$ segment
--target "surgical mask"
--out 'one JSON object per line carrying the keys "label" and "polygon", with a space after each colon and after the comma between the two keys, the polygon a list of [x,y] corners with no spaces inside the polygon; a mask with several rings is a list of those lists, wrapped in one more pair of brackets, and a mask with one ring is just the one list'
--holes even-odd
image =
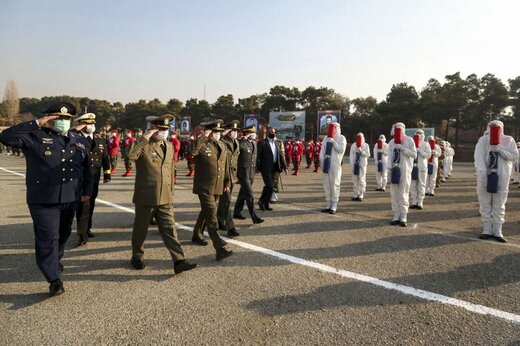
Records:
{"label": "surgical mask", "polygon": [[158,131],[157,134],[157,139],[162,140],[166,140],[168,135],[168,131]]}
{"label": "surgical mask", "polygon": [[230,138],[234,140],[235,139],[237,138],[238,134],[238,132],[236,131],[231,131],[230,136]]}
{"label": "surgical mask", "polygon": [[257,134],[255,133],[251,133],[248,137],[249,140],[255,140],[257,138]]}
{"label": "surgical mask", "polygon": [[54,119],[53,129],[62,134],[65,134],[70,128],[70,119],[56,119],[55,121]]}
{"label": "surgical mask", "polygon": [[95,125],[93,124],[89,124],[87,125],[86,125],[84,129],[85,133],[90,134],[94,132],[95,132]]}
{"label": "surgical mask", "polygon": [[271,133],[269,135],[268,133],[268,138],[273,139],[274,139],[276,135]]}
{"label": "surgical mask", "polygon": [[219,141],[221,137],[221,133],[219,132],[215,132],[212,134],[212,138],[216,141]]}
{"label": "surgical mask", "polygon": [[114,137],[118,134],[114,132],[113,134],[112,132],[112,137]]}

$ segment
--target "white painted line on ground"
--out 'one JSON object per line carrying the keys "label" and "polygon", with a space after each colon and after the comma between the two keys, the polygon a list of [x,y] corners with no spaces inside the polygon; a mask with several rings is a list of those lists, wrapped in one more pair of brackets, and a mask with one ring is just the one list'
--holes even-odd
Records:
{"label": "white painted line on ground", "polygon": [[[289,255],[283,253],[258,246],[233,239],[222,237],[228,242],[249,250],[257,252],[296,264],[308,267],[347,278],[363,282],[425,300],[455,306],[478,314],[496,317],[515,323],[520,323],[520,315],[472,303],[432,292],[404,285],[382,280],[372,277],[340,269],[330,266]],[[97,199],[98,202],[117,209],[134,214],[135,210],[105,200]],[[182,224],[176,223],[177,228],[193,232],[193,228],[187,226]],[[1,170],[21,176],[26,175],[0,167]]]}

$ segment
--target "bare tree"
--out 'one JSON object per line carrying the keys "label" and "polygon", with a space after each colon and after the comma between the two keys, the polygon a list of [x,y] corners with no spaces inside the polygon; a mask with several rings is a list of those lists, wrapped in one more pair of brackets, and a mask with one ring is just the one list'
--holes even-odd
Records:
{"label": "bare tree", "polygon": [[20,107],[19,96],[17,88],[15,83],[13,80],[9,80],[6,85],[3,98],[2,107],[2,112],[9,124],[14,124],[19,115]]}

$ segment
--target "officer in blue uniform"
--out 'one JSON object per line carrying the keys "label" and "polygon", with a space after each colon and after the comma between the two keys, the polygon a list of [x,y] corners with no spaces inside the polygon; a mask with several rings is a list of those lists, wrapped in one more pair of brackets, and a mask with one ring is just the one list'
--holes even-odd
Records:
{"label": "officer in blue uniform", "polygon": [[85,202],[78,201],[77,211],[76,211],[78,242],[76,246],[80,246],[84,245],[88,242],[88,238],[95,237],[91,231],[92,225],[92,219],[95,206],[95,202],[98,195],[100,179],[103,173],[103,183],[108,183],[111,179],[111,168],[105,139],[101,138],[99,134],[95,131],[96,116],[92,113],[86,113],[76,119],[78,125],[71,131],[83,138],[86,142],[90,157],[93,177],[93,190],[89,201]]}
{"label": "officer in blue uniform", "polygon": [[77,112],[72,104],[65,102],[60,102],[52,105],[44,112],[45,116],[39,119],[26,122],[11,127],[0,133],[0,142],[23,151],[26,161],[26,172],[27,202],[33,222],[35,237],[36,263],[50,284],[49,289],[51,297],[65,292],[61,278],[63,267],[60,261],[64,254],[65,244],[71,233],[71,228],[78,200],[89,201],[92,191],[92,175],[91,164],[88,150],[85,140],[76,134],[68,132],[71,120]]}

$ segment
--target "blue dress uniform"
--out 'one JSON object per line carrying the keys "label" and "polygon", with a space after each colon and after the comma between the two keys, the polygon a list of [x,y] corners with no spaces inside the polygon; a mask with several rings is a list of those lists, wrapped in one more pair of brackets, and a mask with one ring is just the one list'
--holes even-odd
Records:
{"label": "blue dress uniform", "polygon": [[77,202],[82,196],[90,196],[92,192],[92,173],[89,155],[84,139],[80,138],[77,134],[70,133],[66,136],[61,135],[53,129],[40,127],[38,121],[33,120],[10,127],[0,134],[0,141],[5,144],[22,150],[26,159],[27,171],[26,175],[27,201],[33,221],[35,237],[36,260],[39,268],[49,283],[59,281],[63,268],[60,261],[64,254],[65,244],[71,232],[71,226],[76,208]]}

